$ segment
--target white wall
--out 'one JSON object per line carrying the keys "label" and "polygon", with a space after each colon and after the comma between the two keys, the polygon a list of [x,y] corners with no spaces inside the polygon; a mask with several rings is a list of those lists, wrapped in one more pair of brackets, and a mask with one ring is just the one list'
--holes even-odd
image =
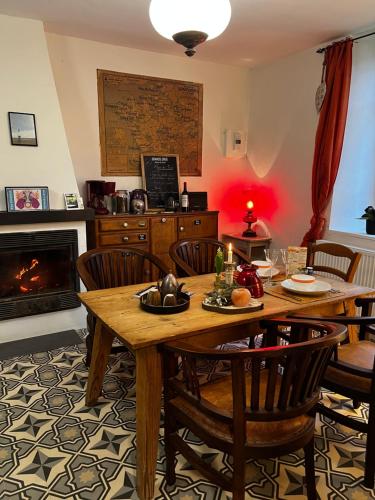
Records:
{"label": "white wall", "polygon": [[[249,167],[247,160],[228,160],[223,157],[222,142],[224,129],[247,129],[249,106],[249,70],[242,68],[204,62],[188,58],[184,55],[178,57],[138,50],[47,33],[47,41],[61,107],[79,187],[83,195],[84,180],[100,178],[100,160],[96,68],[167,78],[184,80],[203,83],[203,177],[189,177],[180,181],[188,180],[188,190],[207,190],[209,197],[209,209],[221,209],[220,228],[224,231],[232,231],[244,228],[241,219],[244,214],[244,206],[238,206],[238,195],[242,194],[243,186],[254,174]],[[133,189],[141,185],[141,177],[106,177],[106,180],[115,180],[117,188]]]}
{"label": "white wall", "polygon": [[303,236],[309,226],[309,221],[312,213],[311,202],[311,176],[316,127],[318,118],[314,102],[316,89],[320,82],[322,57],[316,53],[315,48],[285,58],[268,65],[252,70],[251,79],[248,155],[253,172],[258,178],[257,184],[265,199],[261,200],[264,214],[259,214],[270,226],[274,245],[280,247],[293,244],[300,244]]}
{"label": "white wall", "polygon": [[[23,185],[40,185],[49,187],[51,208],[64,208],[63,192],[77,192],[77,185],[68,146],[48,54],[43,26],[42,22],[0,15],[0,56],[1,66],[0,89],[0,187]],[[8,111],[35,113],[38,142],[38,147],[12,146],[9,140]],[[5,209],[4,190],[0,190],[0,211]]]}
{"label": "white wall", "polygon": [[[51,208],[64,208],[63,192],[78,192],[76,180],[67,142],[47,49],[43,26],[41,22],[5,16],[0,16],[0,59],[1,63],[0,94],[0,209],[5,210],[4,186],[45,185],[49,187]],[[81,327],[85,325],[85,312],[81,308],[0,322],[0,343],[30,337]],[[39,147],[11,146],[10,141],[7,111],[35,113]],[[73,223],[0,226],[0,232],[31,231],[54,229],[77,229],[79,237],[79,252],[86,251],[85,223]]]}

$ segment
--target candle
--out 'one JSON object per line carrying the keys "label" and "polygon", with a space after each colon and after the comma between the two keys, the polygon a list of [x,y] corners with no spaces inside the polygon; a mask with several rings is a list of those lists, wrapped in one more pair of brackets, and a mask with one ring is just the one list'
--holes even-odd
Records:
{"label": "candle", "polygon": [[231,264],[233,259],[232,245],[233,244],[229,243],[228,256],[227,261],[230,265]]}

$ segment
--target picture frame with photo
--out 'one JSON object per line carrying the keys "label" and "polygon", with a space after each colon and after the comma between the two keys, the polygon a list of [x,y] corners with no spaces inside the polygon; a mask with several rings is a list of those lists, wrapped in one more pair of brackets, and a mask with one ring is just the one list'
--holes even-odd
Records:
{"label": "picture frame with photo", "polygon": [[36,129],[35,118],[35,114],[28,113],[12,112],[8,112],[9,125],[10,133],[11,144],[17,146],[30,146],[34,147],[38,146],[37,134]]}
{"label": "picture frame with photo", "polygon": [[11,187],[5,187],[5,192],[7,211],[11,212],[42,211],[49,210],[49,191],[47,186],[13,186]]}
{"label": "picture frame with photo", "polygon": [[84,208],[83,203],[82,197],[77,193],[64,193],[64,198],[65,206],[66,210],[77,210],[82,209]]}

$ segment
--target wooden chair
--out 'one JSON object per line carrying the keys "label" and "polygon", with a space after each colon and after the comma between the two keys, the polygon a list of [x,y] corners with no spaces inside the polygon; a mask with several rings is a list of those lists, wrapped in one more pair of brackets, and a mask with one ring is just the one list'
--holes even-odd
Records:
{"label": "wooden chair", "polygon": [[[343,245],[334,243],[322,243],[318,244],[314,243],[309,245],[308,249],[307,266],[313,266],[315,271],[328,273],[336,276],[347,282],[351,283],[353,279],[361,258],[361,254],[353,251],[349,248]],[[323,265],[316,264],[314,263],[316,256],[319,252],[327,254],[344,260],[348,270],[344,271],[340,269]]]}
{"label": "wooden chair", "polygon": [[[77,270],[81,279],[86,287],[89,291],[94,290],[111,288],[147,282],[151,281],[152,271],[156,267],[160,277],[168,273],[168,269],[159,258],[142,250],[128,247],[116,248],[110,248],[97,248],[86,252],[79,256],[76,263]],[[90,367],[95,328],[95,318],[89,313],[87,317],[87,321],[89,334],[86,338],[87,352],[86,365]],[[112,353],[118,352],[126,350],[125,346],[112,347]]]}
{"label": "wooden chair", "polygon": [[[169,255],[176,265],[176,270],[179,277],[193,276],[212,273],[215,272],[215,258],[218,247],[226,251],[224,243],[214,239],[205,238],[197,239],[190,239],[180,240],[171,245],[169,251]],[[251,260],[243,253],[239,250],[233,249],[233,255],[238,264],[250,264]]]}
{"label": "wooden chair", "polygon": [[[245,463],[250,457],[261,458],[278,457],[305,448],[305,464],[308,500],[316,499],[314,467],[314,447],[315,407],[320,397],[320,381],[335,346],[345,338],[346,328],[340,325],[275,319],[261,322],[261,328],[277,342],[279,328],[291,327],[294,344],[262,349],[221,350],[197,347],[182,341],[171,342],[163,346],[165,412],[166,481],[170,485],[175,484],[175,455],[178,451],[207,478],[225,490],[233,491],[233,500],[243,500],[245,493]],[[233,473],[230,479],[201,459],[191,447],[176,432],[180,426],[186,427],[209,446],[220,450],[233,456]],[[215,381],[200,385],[196,370],[196,363],[199,358],[206,360],[227,360],[231,367],[231,374]],[[311,328],[320,333],[320,337],[298,343],[296,338],[306,334]],[[174,360],[176,356],[182,356],[182,374],[176,374]]]}
{"label": "wooden chair", "polygon": [[374,332],[375,317],[368,316],[370,306],[375,303],[375,298],[360,298],[355,300],[355,305],[362,308],[362,315],[357,317],[338,316],[334,317],[308,317],[304,315],[298,316],[305,321],[313,320],[320,321],[332,321],[346,325],[359,325],[359,342],[342,344],[337,350],[335,357],[329,363],[321,385],[339,394],[352,399],[354,408],[358,408],[361,402],[369,404],[369,415],[367,423],[345,416],[322,404],[318,404],[318,412],[343,425],[362,433],[367,433],[364,485],[368,488],[374,488],[375,462],[375,343],[367,340],[366,335],[367,331]]}

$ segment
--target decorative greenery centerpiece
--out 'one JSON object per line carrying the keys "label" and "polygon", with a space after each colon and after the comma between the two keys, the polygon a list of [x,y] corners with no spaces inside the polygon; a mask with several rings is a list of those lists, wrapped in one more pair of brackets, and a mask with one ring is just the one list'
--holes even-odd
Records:
{"label": "decorative greenery centerpiece", "polygon": [[226,306],[232,305],[231,295],[233,290],[239,286],[235,283],[229,286],[224,281],[220,281],[220,286],[213,291],[207,293],[207,297],[205,298],[204,303],[212,305],[216,305],[221,307]]}
{"label": "decorative greenery centerpiece", "polygon": [[363,215],[359,218],[361,219],[365,219],[366,221],[366,233],[368,234],[375,235],[375,208],[372,206],[368,206],[365,210]]}

